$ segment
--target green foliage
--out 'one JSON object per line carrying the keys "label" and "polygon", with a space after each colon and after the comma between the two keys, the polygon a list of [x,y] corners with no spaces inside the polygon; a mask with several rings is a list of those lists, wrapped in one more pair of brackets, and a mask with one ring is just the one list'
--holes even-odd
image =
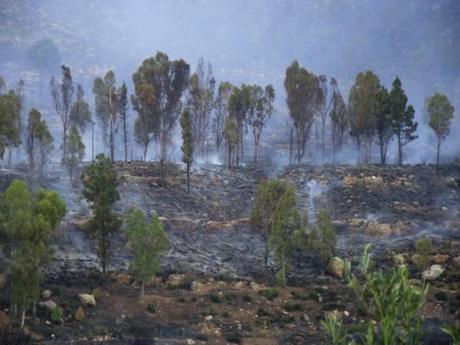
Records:
{"label": "green foliage", "polygon": [[44,168],[48,161],[49,156],[54,148],[53,143],[53,138],[45,121],[41,119],[41,114],[37,109],[32,109],[29,114],[26,139],[26,151],[29,164],[29,168],[32,174],[34,174],[36,167],[36,163],[38,166],[39,178],[43,177]]}
{"label": "green foliage", "polygon": [[7,255],[11,271],[11,299],[13,304],[25,311],[32,303],[38,299],[39,295],[43,269],[51,259],[52,250],[49,246],[49,238],[64,216],[65,212],[65,205],[63,201],[55,192],[43,190],[34,195],[23,181],[14,180],[1,197],[1,230],[6,235],[8,251]]}
{"label": "green foliage", "polygon": [[[352,342],[348,342],[346,333],[342,325],[341,321],[340,321],[333,317],[329,317],[322,321],[321,320],[321,324],[324,328],[329,337],[329,343],[332,345],[352,345]],[[374,345],[372,343],[368,345]]]}
{"label": "green foliage", "polygon": [[68,135],[66,138],[66,149],[62,158],[63,165],[67,168],[71,182],[75,184],[75,173],[78,166],[82,161],[84,157],[85,153],[85,146],[81,138],[78,128],[74,126],[72,126]]}
{"label": "green foliage", "polygon": [[224,129],[224,136],[227,146],[227,165],[230,167],[237,165],[237,159],[239,139],[239,132],[238,128],[237,121],[231,117],[227,117],[225,120]]}
{"label": "green foliage", "polygon": [[78,85],[77,89],[77,93],[76,100],[72,105],[70,111],[69,119],[72,125],[76,126],[80,131],[84,132],[87,127],[92,121],[90,108],[88,103],[84,99],[84,92],[82,86]]}
{"label": "green foliage", "polygon": [[442,326],[442,331],[447,334],[451,337],[452,343],[454,345],[460,345],[460,327],[457,327],[453,325],[447,325],[443,327]]}
{"label": "green foliage", "polygon": [[335,229],[333,225],[332,220],[329,214],[326,209],[321,209],[318,214],[317,224],[315,229],[311,232],[309,241],[310,243],[310,248],[319,255],[320,259],[326,264],[333,257],[335,253],[336,241],[336,236]]}
{"label": "green foliage", "polygon": [[411,105],[407,106],[407,97],[401,85],[401,82],[397,76],[393,83],[392,89],[389,95],[390,105],[390,111],[393,131],[397,139],[398,145],[398,162],[401,166],[403,160],[402,153],[402,147],[417,138],[415,134],[418,124],[414,120],[415,109]]}
{"label": "green foliage", "polygon": [[284,305],[284,309],[288,312],[299,312],[304,310],[304,308],[302,304],[298,303],[287,303]]}
{"label": "green foliage", "polygon": [[[388,272],[371,270],[372,262],[368,253],[369,245],[367,245],[360,266],[363,280],[352,274],[350,262],[346,262],[345,276],[359,302],[366,312],[370,319],[367,334],[354,335],[365,340],[363,344],[381,344],[388,345],[419,344],[423,333],[421,328],[423,320],[417,313],[424,304],[428,286],[422,290],[409,285],[409,273],[407,267],[403,265]],[[335,344],[350,344],[351,334],[345,333],[339,321],[327,320],[323,325]]]}
{"label": "green foliage", "polygon": [[148,303],[146,310],[147,308],[147,311],[151,314],[155,314],[157,309],[155,305],[155,304],[150,303],[149,305]]}
{"label": "green foliage", "polygon": [[91,221],[90,226],[98,241],[98,252],[101,262],[103,273],[106,273],[109,257],[110,235],[119,230],[121,223],[119,217],[112,210],[114,203],[120,199],[118,191],[118,180],[114,165],[109,158],[106,158],[103,154],[99,154],[96,159],[81,175],[81,180],[83,184],[83,196],[90,202],[93,213],[93,217]]}
{"label": "green foliage", "polygon": [[300,66],[298,62],[294,61],[286,70],[284,85],[286,90],[287,96],[286,100],[292,123],[290,138],[290,159],[294,158],[300,163],[305,153],[305,147],[310,135],[311,127],[313,123],[315,114],[318,111],[321,104],[321,90],[319,86],[319,80],[317,76],[309,72],[304,68]]}
{"label": "green foliage", "polygon": [[142,64],[133,75],[134,88],[134,94],[132,98],[133,107],[139,115],[137,122],[139,123],[136,127],[136,137],[144,146],[145,153],[149,143],[153,138],[159,138],[160,146],[160,164],[163,165],[167,155],[167,145],[169,144],[171,134],[177,124],[177,120],[181,111],[181,98],[184,91],[189,84],[190,74],[190,67],[183,59],[171,61],[165,53],[157,52],[156,56],[144,60]]}
{"label": "green foliage", "polygon": [[215,294],[211,294],[208,296],[210,301],[213,303],[220,303],[221,301],[219,295]]}
{"label": "green foliage", "polygon": [[263,289],[258,292],[259,295],[262,296],[271,301],[275,299],[275,298],[279,296],[279,290],[275,288],[265,288],[267,289]]}
{"label": "green foliage", "polygon": [[1,122],[0,131],[0,157],[2,160],[7,147],[17,147],[21,143],[20,138],[20,127],[21,119],[20,115],[21,105],[21,99],[12,89],[9,92],[0,96],[0,124]]}
{"label": "green foliage", "polygon": [[64,312],[62,308],[59,306],[57,306],[51,310],[51,320],[54,322],[58,322],[62,320],[64,316]]}
{"label": "green foliage", "polygon": [[141,295],[143,299],[143,288],[147,280],[155,276],[158,272],[160,268],[160,258],[169,249],[169,242],[165,233],[161,222],[157,216],[152,217],[151,223],[148,223],[143,212],[138,209],[131,209],[126,216],[126,226],[125,230],[131,247],[134,258],[130,265],[130,269],[134,276],[142,284]]}
{"label": "green foliage", "polygon": [[416,262],[417,267],[421,270],[423,270],[427,268],[430,263],[430,258],[432,250],[432,242],[430,238],[424,237],[422,238],[417,239],[416,244],[416,252],[418,255]]}
{"label": "green foliage", "polygon": [[452,120],[454,116],[455,108],[451,104],[449,100],[445,94],[436,93],[428,99],[428,106],[429,126],[432,128],[436,135],[438,140],[437,149],[437,157],[436,161],[439,165],[440,155],[440,151],[441,141],[445,139],[449,133]]}
{"label": "green foliage", "polygon": [[390,95],[387,89],[383,85],[376,95],[376,118],[375,127],[377,139],[380,150],[380,154],[381,164],[384,165],[386,164],[387,151],[389,143],[394,135],[391,110],[391,100]]}

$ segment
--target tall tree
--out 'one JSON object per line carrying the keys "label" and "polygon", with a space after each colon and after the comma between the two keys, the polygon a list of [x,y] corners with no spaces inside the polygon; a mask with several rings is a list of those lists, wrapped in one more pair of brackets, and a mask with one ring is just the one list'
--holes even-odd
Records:
{"label": "tall tree", "polygon": [[70,110],[69,121],[70,124],[76,126],[82,132],[84,132],[88,126],[92,123],[91,113],[89,105],[84,98],[84,92],[82,86],[78,84],[77,88],[76,99],[72,105]]}
{"label": "tall tree", "polygon": [[326,152],[326,132],[327,120],[333,104],[333,91],[331,92],[337,85],[335,78],[331,78],[330,85],[328,85],[328,78],[324,75],[320,75],[318,79],[319,79],[319,96],[320,100],[319,109],[317,113],[319,116],[320,127],[321,145],[322,160],[324,161]]}
{"label": "tall tree", "polygon": [[428,109],[429,122],[429,126],[433,129],[437,138],[436,163],[438,166],[440,161],[441,142],[446,138],[449,133],[452,120],[454,116],[455,108],[451,104],[447,96],[443,94],[437,92],[429,98]]}
{"label": "tall tree", "polygon": [[377,140],[380,151],[380,160],[382,165],[386,164],[387,151],[389,143],[394,135],[392,124],[391,103],[390,95],[385,87],[382,86],[378,92],[376,96],[376,120],[375,124]]}
{"label": "tall tree", "polygon": [[194,142],[192,132],[192,126],[191,115],[188,110],[183,110],[180,120],[180,123],[182,135],[182,140],[183,142],[181,147],[182,153],[182,161],[186,164],[187,176],[187,191],[190,192],[190,168],[193,161]]}
{"label": "tall tree", "polygon": [[0,158],[3,158],[6,149],[19,146],[21,142],[20,139],[20,125],[21,121],[20,118],[21,102],[16,92],[10,90],[9,92],[0,96]]}
{"label": "tall tree", "polygon": [[403,152],[401,148],[418,137],[415,134],[418,124],[414,120],[415,109],[411,105],[407,106],[407,97],[402,87],[401,82],[397,76],[394,81],[390,95],[392,127],[397,140],[398,150],[398,163],[400,166],[403,162]]}
{"label": "tall tree", "polygon": [[125,162],[128,160],[128,111],[129,105],[128,94],[128,90],[124,81],[118,92],[119,96],[118,99],[119,104],[118,105],[119,112],[121,121],[122,121],[123,131],[124,155]]}
{"label": "tall tree", "polygon": [[97,239],[98,255],[101,261],[103,275],[107,272],[110,256],[110,249],[111,235],[118,231],[121,225],[119,217],[113,210],[114,203],[120,199],[119,194],[117,189],[119,184],[114,165],[110,158],[106,158],[103,154],[98,154],[96,159],[81,175],[83,186],[82,195],[89,201],[92,212],[92,218],[90,223],[90,227]]}
{"label": "tall tree", "polygon": [[29,167],[32,177],[38,172],[38,179],[39,181],[43,180],[45,167],[48,162],[49,156],[54,148],[53,143],[53,138],[44,119],[43,121],[40,113],[37,109],[32,109],[29,114],[26,138],[26,150]]}
{"label": "tall tree", "polygon": [[75,174],[79,164],[81,163],[84,157],[85,153],[85,146],[82,140],[78,129],[76,126],[72,126],[66,139],[67,147],[65,154],[62,159],[62,163],[66,168],[68,172],[70,181],[73,185],[77,182]]}
{"label": "tall tree", "polygon": [[343,147],[345,135],[349,127],[348,118],[347,108],[339,89],[336,84],[333,88],[332,101],[332,107],[330,112],[330,116],[332,124],[332,136],[333,156],[333,160],[335,164],[336,152]]}
{"label": "tall tree", "polygon": [[297,61],[295,61],[287,68],[284,83],[287,95],[286,101],[288,106],[290,116],[292,121],[290,133],[290,159],[295,158],[299,163],[305,155],[305,147],[310,135],[311,127],[313,123],[315,114],[318,110],[321,103],[319,80],[313,73],[308,72],[305,68],[301,67]]}
{"label": "tall tree", "polygon": [[4,91],[4,90],[6,87],[6,83],[3,77],[0,74],[0,95],[2,95]]}
{"label": "tall tree", "polygon": [[224,136],[226,144],[226,153],[227,167],[231,168],[238,165],[238,159],[239,151],[238,147],[239,142],[240,134],[236,120],[230,116],[225,119],[224,132]]}
{"label": "tall tree", "polygon": [[126,220],[126,234],[131,247],[134,259],[130,262],[130,270],[134,275],[135,279],[139,281],[141,285],[140,295],[140,299],[144,301],[144,292],[146,282],[157,274],[160,268],[160,262],[161,256],[169,249],[169,241],[164,231],[163,226],[158,216],[153,216],[150,222],[147,221],[143,212],[138,209],[132,209],[127,213]]}
{"label": "tall tree", "polygon": [[61,82],[56,81],[55,77],[53,76],[50,82],[51,93],[55,109],[58,116],[61,122],[63,131],[63,142],[62,146],[63,152],[63,157],[67,156],[67,145],[68,131],[71,125],[70,120],[70,112],[73,101],[74,95],[74,89],[72,77],[70,67],[63,65],[61,67],[62,74],[62,78]]}
{"label": "tall tree", "polygon": [[248,123],[251,128],[253,134],[254,140],[254,161],[257,161],[258,152],[258,148],[260,141],[261,135],[266,122],[271,116],[273,111],[273,104],[275,96],[274,89],[272,85],[267,85],[263,91],[259,85],[254,85],[252,89],[250,101],[253,105],[248,115]]}
{"label": "tall tree", "polygon": [[225,121],[228,116],[229,112],[229,102],[233,89],[233,85],[229,82],[223,82],[219,84],[217,97],[216,102],[216,109],[215,116],[213,122],[213,129],[215,140],[216,150],[219,151],[221,147],[222,143],[224,139],[224,131]]}
{"label": "tall tree", "polygon": [[368,70],[369,71],[357,73],[355,82],[350,91],[349,100],[349,114],[350,118],[351,134],[356,137],[357,141],[358,150],[361,150],[361,142],[364,141],[364,161],[366,164],[370,162],[371,156],[371,146],[373,137],[375,133],[376,111],[376,96],[380,88],[380,82],[378,77],[373,72]]}
{"label": "tall tree", "polygon": [[109,70],[102,79],[99,77],[94,80],[93,87],[93,92],[95,96],[95,101],[96,115],[103,130],[104,143],[108,148],[110,153],[110,157],[113,163],[115,160],[115,146],[116,144],[115,139],[119,123],[119,93],[117,92],[115,75],[113,71]]}
{"label": "tall tree", "polygon": [[234,120],[237,127],[238,136],[237,145],[237,149],[235,152],[236,165],[239,165],[240,160],[244,160],[244,133],[247,128],[247,124],[249,113],[255,109],[255,102],[251,102],[251,97],[252,87],[248,85],[242,84],[240,88],[233,87],[232,93],[230,97],[228,106],[229,112],[229,116]]}
{"label": "tall tree", "polygon": [[200,147],[201,155],[206,153],[209,126],[211,113],[214,107],[215,80],[213,76],[212,67],[209,62],[206,69],[205,66],[204,58],[200,58],[198,64],[197,70],[191,77],[189,90],[188,105],[192,118],[193,139],[196,147]]}
{"label": "tall tree", "polygon": [[[158,52],[155,56],[144,60],[142,64],[134,74],[133,79],[135,87],[135,94],[133,97],[135,108],[148,109],[145,113],[148,117],[141,125],[149,125],[147,135],[158,135],[160,144],[160,163],[162,174],[164,165],[167,158],[167,148],[171,139],[171,135],[176,126],[182,107],[181,99],[184,91],[188,87],[190,76],[190,67],[183,59],[171,61],[165,53]],[[144,143],[148,143],[144,134],[143,139]]]}

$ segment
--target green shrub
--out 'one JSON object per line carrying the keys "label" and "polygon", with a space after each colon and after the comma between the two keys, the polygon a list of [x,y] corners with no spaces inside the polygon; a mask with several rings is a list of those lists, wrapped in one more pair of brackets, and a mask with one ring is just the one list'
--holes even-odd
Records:
{"label": "green shrub", "polygon": [[156,308],[155,304],[149,303],[151,304],[148,304],[146,309],[149,313],[153,314],[156,313]]}
{"label": "green shrub", "polygon": [[[379,271],[371,271],[371,260],[368,254],[369,244],[365,249],[361,262],[362,279],[358,279],[351,271],[350,261],[345,263],[345,278],[355,294],[359,302],[369,316],[369,320],[367,334],[355,334],[355,337],[365,339],[365,344],[419,345],[423,335],[421,327],[424,319],[417,315],[425,302],[427,288],[421,290],[409,284],[409,275],[407,267],[403,265],[389,272]],[[333,345],[347,345],[354,336],[343,328],[341,322],[335,319],[328,319],[322,323]]]}
{"label": "green shrub", "polygon": [[210,294],[208,297],[211,302],[214,303],[220,303],[221,301],[219,295],[215,294]]}
{"label": "green shrub", "polygon": [[252,301],[252,297],[250,295],[246,294],[245,293],[242,297],[243,302],[248,303]]}
{"label": "green shrub", "polygon": [[415,262],[416,265],[419,270],[423,270],[427,268],[429,266],[430,262],[430,257],[432,250],[432,242],[430,238],[425,237],[417,239],[416,244],[416,252],[418,256]]}
{"label": "green shrub", "polygon": [[304,309],[304,308],[301,304],[297,303],[286,303],[284,306],[285,311],[290,312],[294,312],[303,311]]}
{"label": "green shrub", "polygon": [[296,291],[292,291],[291,294],[293,298],[297,300],[301,300],[304,301],[309,299],[309,296]]}
{"label": "green shrub", "polygon": [[266,288],[268,289],[263,289],[258,292],[259,295],[262,296],[271,301],[275,299],[275,298],[279,296],[279,292],[278,289],[274,288]]}
{"label": "green shrub", "polygon": [[60,306],[57,306],[52,309],[51,310],[51,320],[54,322],[58,322],[62,320],[63,318],[64,311],[63,310]]}

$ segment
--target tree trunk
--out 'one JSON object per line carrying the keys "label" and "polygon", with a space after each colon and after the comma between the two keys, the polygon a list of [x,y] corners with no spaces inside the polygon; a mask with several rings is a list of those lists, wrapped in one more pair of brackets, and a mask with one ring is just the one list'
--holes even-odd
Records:
{"label": "tree trunk", "polygon": [[396,137],[398,137],[398,165],[401,166],[402,164],[402,149],[401,136],[400,134]]}
{"label": "tree trunk", "polygon": [[190,193],[190,163],[187,163],[187,192]]}
{"label": "tree trunk", "polygon": [[21,314],[21,319],[20,328],[22,329],[24,328],[25,320],[25,307],[22,307]]}
{"label": "tree trunk", "polygon": [[145,279],[142,279],[141,284],[140,296],[139,297],[141,301],[144,301],[145,293]]}
{"label": "tree trunk", "polygon": [[111,161],[114,162],[114,141],[113,124],[113,120],[110,120],[110,153]]}
{"label": "tree trunk", "polygon": [[125,163],[128,159],[128,154],[127,137],[127,129],[126,118],[123,119],[124,140],[125,158]]}
{"label": "tree trunk", "polygon": [[254,148],[254,162],[257,162],[258,154],[258,143],[259,142],[255,141]]}
{"label": "tree trunk", "polygon": [[267,240],[265,240],[264,257],[264,265],[266,269],[268,266],[268,262],[269,250]]}
{"label": "tree trunk", "polygon": [[437,147],[436,164],[438,166],[439,166],[440,160],[440,156],[441,142],[441,138],[438,138]]}

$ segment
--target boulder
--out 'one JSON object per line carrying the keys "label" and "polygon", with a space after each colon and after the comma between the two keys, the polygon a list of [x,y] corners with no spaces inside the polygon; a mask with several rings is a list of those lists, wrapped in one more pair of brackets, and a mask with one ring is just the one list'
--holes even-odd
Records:
{"label": "boulder", "polygon": [[382,223],[370,223],[368,224],[367,224],[365,232],[369,235],[381,236],[386,237],[390,236],[393,232],[393,230],[390,224]]}
{"label": "boulder", "polygon": [[344,262],[341,258],[337,257],[335,257],[331,259],[328,265],[328,269],[331,274],[336,277],[342,279],[343,277],[343,271],[345,266]]}
{"label": "boulder", "polygon": [[85,318],[85,314],[84,309],[80,306],[79,306],[74,315],[74,318],[78,321],[83,321]]}
{"label": "boulder", "polygon": [[52,291],[50,289],[46,289],[42,291],[41,295],[42,299],[43,299],[47,300],[51,298],[52,294]]}
{"label": "boulder", "polygon": [[432,256],[432,261],[437,264],[441,264],[447,262],[449,258],[449,255],[437,254]]}
{"label": "boulder", "polygon": [[42,308],[44,308],[50,311],[55,309],[57,306],[57,304],[53,301],[49,300],[44,302],[39,302],[38,306]]}
{"label": "boulder", "polygon": [[177,288],[183,285],[185,280],[185,274],[172,274],[170,275],[169,276],[167,282],[168,287],[173,288]]}
{"label": "boulder", "polygon": [[427,281],[430,281],[438,279],[442,274],[445,270],[442,266],[436,264],[434,265],[433,265],[428,269],[422,272],[422,278]]}
{"label": "boulder", "polygon": [[88,294],[79,294],[78,296],[80,301],[83,305],[95,307],[93,306],[96,306],[96,301],[94,295]]}

